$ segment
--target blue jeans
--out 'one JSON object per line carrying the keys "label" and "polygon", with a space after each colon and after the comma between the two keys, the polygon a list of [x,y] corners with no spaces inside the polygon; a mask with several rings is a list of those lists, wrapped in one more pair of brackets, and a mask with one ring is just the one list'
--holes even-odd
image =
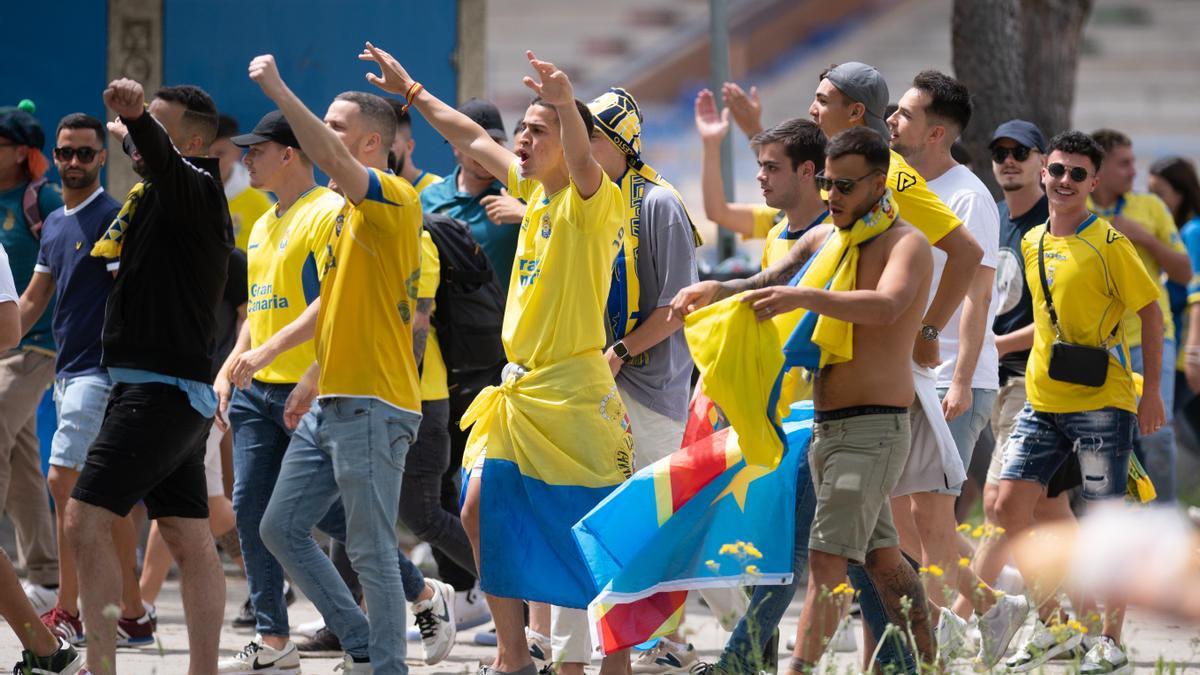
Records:
{"label": "blue jeans", "polygon": [[1001,480],[1017,480],[1034,481],[1046,486],[1072,452],[1078,457],[1083,480],[1083,497],[1088,500],[1123,498],[1126,491],[1128,467],[1137,425],[1136,417],[1132,412],[1114,408],[1068,413],[1037,413],[1028,402],[1018,416],[1005,449]]}
{"label": "blue jeans", "polygon": [[[287,637],[289,633],[289,622],[283,587],[284,579],[283,571],[276,559],[264,545],[259,533],[259,527],[278,478],[282,461],[291,438],[291,432],[283,422],[284,404],[294,384],[269,384],[252,380],[251,388],[234,390],[228,412],[234,435],[233,444],[234,483],[232,500],[248,583],[251,605],[256,617],[256,632],[263,635]],[[318,528],[336,539],[345,540],[344,514],[340,502],[334,505],[317,524]]]}
{"label": "blue jeans", "polygon": [[[858,593],[858,599],[864,624],[877,640],[883,635],[890,621],[883,603],[863,565],[849,564],[848,575],[852,586]],[[879,647],[876,662],[882,671],[897,673],[917,673],[916,665],[910,649],[901,640],[890,638]],[[905,556],[906,560],[915,568],[919,566],[911,559]]]}
{"label": "blue jeans", "polygon": [[[375,672],[406,674],[405,596],[395,529],[406,455],[419,427],[420,414],[400,410],[374,398],[333,397],[317,400],[294,434],[260,527],[263,541],[317,608],[348,654],[360,659],[368,656]],[[324,555],[310,533],[313,526],[340,498],[345,508],[348,554],[360,578],[371,617],[369,623],[331,561]]]}
{"label": "blue jeans", "polygon": [[[970,469],[975,447],[985,427],[990,423],[992,411],[999,391],[992,389],[972,388],[972,405],[963,413],[948,422],[948,426],[965,469]],[[962,483],[952,487],[936,489],[933,493],[960,496],[962,491]],[[944,400],[949,388],[938,387],[939,399]]]}
{"label": "blue jeans", "polygon": [[809,552],[808,544],[816,503],[816,498],[807,461],[802,460],[798,469],[795,514],[795,539],[793,559],[793,581],[789,586],[767,585],[756,586],[746,614],[741,618],[730,637],[717,665],[725,672],[734,673],[756,672],[761,660],[763,652],[783,617],[797,590],[805,585]]}
{"label": "blue jeans", "polygon": [[[1174,341],[1164,339],[1162,353],[1162,378],[1160,388],[1166,414],[1165,424],[1155,433],[1140,438],[1141,456],[1147,473],[1154,483],[1157,493],[1156,502],[1168,503],[1176,501],[1176,466],[1177,446],[1173,422],[1175,391],[1175,366],[1177,354],[1177,347]],[[1137,372],[1144,374],[1144,361],[1141,346],[1131,347],[1131,366]]]}

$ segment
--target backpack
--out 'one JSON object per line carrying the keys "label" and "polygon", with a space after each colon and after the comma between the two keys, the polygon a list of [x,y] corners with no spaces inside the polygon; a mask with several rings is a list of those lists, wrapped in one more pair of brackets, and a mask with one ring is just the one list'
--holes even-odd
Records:
{"label": "backpack", "polygon": [[446,367],[450,386],[476,381],[481,371],[498,372],[506,361],[501,336],[506,298],[500,287],[489,259],[475,239],[466,223],[442,214],[424,213],[423,223],[438,251],[440,263],[440,281],[435,297],[435,309],[431,318]]}
{"label": "backpack", "polygon": [[40,211],[39,198],[41,190],[48,182],[44,176],[29,183],[24,192],[22,202],[23,211],[27,227],[35,240],[40,241],[44,218]]}

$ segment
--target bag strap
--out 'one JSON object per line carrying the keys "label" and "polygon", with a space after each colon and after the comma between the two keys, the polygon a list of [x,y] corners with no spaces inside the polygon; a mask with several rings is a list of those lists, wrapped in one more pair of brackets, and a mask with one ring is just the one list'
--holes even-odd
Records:
{"label": "bag strap", "polygon": [[[1047,221],[1046,228],[1039,239],[1038,250],[1038,266],[1041,285],[1052,325],[1059,340],[1064,340],[1052,299],[1044,264],[1044,240],[1048,232],[1049,226]],[[1110,345],[1110,341],[1115,337],[1123,319],[1118,319],[1108,337],[1099,346],[1107,350]],[[1097,217],[1093,215],[1084,222],[1080,229],[1090,224]]]}
{"label": "bag strap", "polygon": [[31,182],[27,187],[23,195],[22,207],[27,227],[34,239],[40,241],[43,222],[43,215],[40,210],[39,199],[41,190],[47,184],[47,180],[44,176]]}

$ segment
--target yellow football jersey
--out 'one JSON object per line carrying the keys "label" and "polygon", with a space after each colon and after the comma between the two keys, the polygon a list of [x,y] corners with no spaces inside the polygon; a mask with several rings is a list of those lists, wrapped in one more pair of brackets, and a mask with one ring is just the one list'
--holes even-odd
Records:
{"label": "yellow football jersey", "polygon": [[369,169],[369,187],[361,203],[346,202],[337,220],[331,240],[331,253],[321,287],[321,308],[318,316],[316,351],[320,367],[319,396],[370,397],[402,409],[419,413],[421,408],[418,375],[413,350],[412,322],[420,273],[420,237],[422,217],[417,193],[405,179],[377,169]]}
{"label": "yellow football jersey", "polygon": [[[421,397],[423,401],[430,401],[448,399],[447,371],[435,330],[431,325],[427,337],[421,374]],[[440,282],[441,267],[438,251],[428,231],[423,230],[421,237],[421,272],[418,284],[418,299],[433,299],[436,295]]]}

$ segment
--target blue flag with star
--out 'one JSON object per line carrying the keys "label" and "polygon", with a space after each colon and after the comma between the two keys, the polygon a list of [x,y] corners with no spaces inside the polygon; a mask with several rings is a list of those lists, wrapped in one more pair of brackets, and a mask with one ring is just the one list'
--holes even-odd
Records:
{"label": "blue flag with star", "polygon": [[[658,621],[645,622],[645,612],[620,611],[621,606],[644,604],[663,593],[705,588],[790,583],[793,575],[794,523],[797,471],[806,456],[812,433],[812,409],[810,400],[795,404],[782,425],[787,441],[781,461],[774,469],[748,463],[740,456],[735,433],[717,434],[648,466],[617,488],[574,526],[573,533],[600,593],[589,606],[594,636],[606,652],[638,642],[657,633]],[[611,623],[617,615],[645,624],[625,631]],[[701,485],[695,483],[697,476],[712,477]]]}

